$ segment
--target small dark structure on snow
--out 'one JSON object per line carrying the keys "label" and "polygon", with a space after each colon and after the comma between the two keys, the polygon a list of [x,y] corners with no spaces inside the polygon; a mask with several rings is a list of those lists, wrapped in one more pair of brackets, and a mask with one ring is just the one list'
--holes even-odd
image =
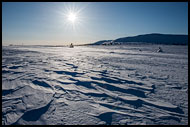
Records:
{"label": "small dark structure on snow", "polygon": [[72,48],[74,48],[74,45],[71,43],[69,47]]}
{"label": "small dark structure on snow", "polygon": [[163,52],[162,48],[160,46],[159,49],[158,48],[157,52]]}

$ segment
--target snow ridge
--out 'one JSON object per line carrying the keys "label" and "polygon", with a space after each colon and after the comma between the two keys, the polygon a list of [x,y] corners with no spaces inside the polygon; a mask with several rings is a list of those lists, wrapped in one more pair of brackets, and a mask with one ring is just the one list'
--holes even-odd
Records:
{"label": "snow ridge", "polygon": [[187,80],[188,76],[187,71],[188,65],[187,46],[162,46],[165,52],[161,53],[156,52],[157,45],[149,45],[150,50],[145,46],[141,45],[129,46],[112,46],[108,47],[96,46],[76,46],[73,49],[65,47],[17,47],[11,46],[7,47],[3,47],[2,72],[2,124],[5,125],[90,125],[150,125],[163,125],[167,124],[184,125],[188,125],[188,85]]}

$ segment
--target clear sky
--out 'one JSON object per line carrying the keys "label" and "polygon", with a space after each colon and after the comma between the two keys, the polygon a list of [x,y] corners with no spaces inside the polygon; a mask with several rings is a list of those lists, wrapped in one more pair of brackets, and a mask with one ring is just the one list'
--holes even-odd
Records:
{"label": "clear sky", "polygon": [[[188,2],[73,2],[27,2],[2,2],[2,41],[4,45],[12,44],[43,45],[66,45],[71,43],[78,44],[92,43],[101,40],[117,39],[117,38],[142,34],[154,33],[173,34],[188,34]],[[74,16],[70,16],[72,12]]]}

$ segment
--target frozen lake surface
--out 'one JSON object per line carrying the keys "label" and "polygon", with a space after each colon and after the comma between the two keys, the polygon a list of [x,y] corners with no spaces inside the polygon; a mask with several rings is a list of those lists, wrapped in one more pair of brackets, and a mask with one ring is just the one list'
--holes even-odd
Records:
{"label": "frozen lake surface", "polygon": [[[24,46],[7,46],[2,49],[2,125],[19,124],[45,124],[58,125],[62,124],[71,125],[102,125],[106,124],[119,125],[151,125],[156,124],[163,125],[167,124],[178,125],[188,125],[188,46],[156,45],[130,45],[126,46],[77,46],[73,48],[63,47]],[[163,53],[156,52],[159,46],[163,49]]]}

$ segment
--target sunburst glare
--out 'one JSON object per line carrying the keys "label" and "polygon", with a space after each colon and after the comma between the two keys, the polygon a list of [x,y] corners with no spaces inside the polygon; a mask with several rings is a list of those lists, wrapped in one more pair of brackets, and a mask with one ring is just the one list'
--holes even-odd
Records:
{"label": "sunburst glare", "polygon": [[[63,8],[59,10],[59,14],[61,15],[64,22],[63,21],[64,25],[64,28],[68,29],[72,29],[72,30],[76,31],[76,29],[80,29],[80,27],[84,24],[85,20],[84,22],[84,16],[82,14],[83,9],[87,8],[85,7],[87,6],[82,6],[80,7],[75,5],[77,4],[73,3],[64,3]],[[87,3],[86,5],[88,5]]]}
{"label": "sunburst glare", "polygon": [[70,22],[71,20],[71,23],[75,23],[75,22],[77,19],[77,17],[75,13],[71,12],[72,13],[69,13],[67,17]]}

